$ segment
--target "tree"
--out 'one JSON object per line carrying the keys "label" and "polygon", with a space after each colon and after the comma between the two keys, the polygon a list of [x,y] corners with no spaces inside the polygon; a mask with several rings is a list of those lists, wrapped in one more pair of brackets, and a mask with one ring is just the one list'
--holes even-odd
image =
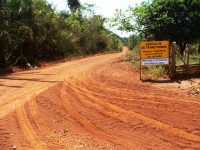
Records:
{"label": "tree", "polygon": [[[136,7],[129,7],[129,15],[127,18],[126,16],[122,18],[121,26],[126,30],[131,30],[135,31],[136,30],[143,34],[147,40],[165,40],[176,41],[179,47],[182,55],[187,44],[190,44],[196,42],[200,39],[200,35],[198,34],[200,31],[200,2],[199,0],[154,0],[151,2],[144,2],[140,5]],[[133,17],[136,23],[135,25],[131,20]],[[132,25],[127,26],[127,22]]]}
{"label": "tree", "polygon": [[113,39],[113,35],[104,28],[105,18],[97,15],[93,12],[93,4],[87,4],[81,5],[78,0],[69,0],[68,3],[72,11],[72,13],[66,11],[60,12],[55,11],[50,4],[48,4],[46,0],[1,0],[0,3],[0,67],[6,67],[16,65],[24,65],[28,63],[32,65],[37,63],[38,60],[53,60],[76,55],[87,55],[105,51],[109,51],[112,47],[116,46],[116,51],[119,47],[120,39],[118,38]]}
{"label": "tree", "polygon": [[79,0],[67,0],[68,7],[69,7],[72,12],[76,12],[77,9],[80,8],[81,4],[80,4]]}

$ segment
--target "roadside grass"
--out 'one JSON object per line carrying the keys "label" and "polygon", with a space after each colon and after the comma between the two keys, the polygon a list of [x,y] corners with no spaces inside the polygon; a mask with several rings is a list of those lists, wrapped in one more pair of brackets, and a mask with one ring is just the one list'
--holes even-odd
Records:
{"label": "roadside grass", "polygon": [[[191,48],[189,56],[189,64],[200,64],[200,53],[198,49],[199,49],[198,46],[199,45],[191,45]],[[183,65],[185,64],[181,61],[184,60],[183,61],[187,62],[187,53],[188,49],[187,47],[182,57],[182,60],[180,58],[178,57],[177,56],[176,63],[177,66]],[[180,54],[179,55],[180,57]]]}
{"label": "roadside grass", "polygon": [[147,75],[149,79],[155,80],[161,77],[163,78],[167,78],[169,76],[169,72],[166,66],[160,65],[155,65],[153,66],[147,66],[143,67],[143,73],[146,77]]}
{"label": "roadside grass", "polygon": [[[166,66],[160,65],[151,65],[149,66],[142,66],[142,73],[149,79],[155,80],[161,77],[167,77],[169,74],[168,68]],[[129,57],[131,62],[136,70],[139,70],[140,68],[140,58],[139,49],[139,45],[137,45],[134,50],[131,51],[129,55],[130,55]]]}
{"label": "roadside grass", "polygon": [[[161,77],[162,78],[166,78],[170,75],[170,71],[168,66],[166,65],[152,65],[148,66],[142,66],[142,72],[147,78],[155,80]],[[139,43],[129,54],[128,59],[133,65],[135,69],[139,70],[140,68],[140,60],[139,47]],[[193,46],[193,47],[190,54],[189,59],[189,64],[200,64],[200,53],[198,53],[198,51],[197,47]],[[180,58],[177,57],[176,64],[177,66],[184,65]],[[187,55],[184,55],[182,59],[186,61],[185,62],[187,61]]]}
{"label": "roadside grass", "polygon": [[[194,53],[196,54],[191,54],[189,57],[189,64],[200,64],[200,54],[198,54]],[[177,66],[184,65],[184,64],[181,59],[177,57],[176,62],[176,64]],[[183,55],[183,59],[186,63],[188,61],[186,59]]]}

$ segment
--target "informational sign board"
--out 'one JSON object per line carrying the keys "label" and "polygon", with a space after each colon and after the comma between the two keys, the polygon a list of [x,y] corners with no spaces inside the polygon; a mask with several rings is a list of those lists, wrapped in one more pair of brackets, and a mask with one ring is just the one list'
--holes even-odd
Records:
{"label": "informational sign board", "polygon": [[140,51],[141,65],[165,65],[169,64],[169,42],[167,41],[154,41],[152,42],[141,42],[140,45]]}

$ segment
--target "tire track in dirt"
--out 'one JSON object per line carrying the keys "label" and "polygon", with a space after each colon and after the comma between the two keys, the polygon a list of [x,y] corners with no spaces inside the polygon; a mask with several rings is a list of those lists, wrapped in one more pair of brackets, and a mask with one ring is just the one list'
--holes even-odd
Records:
{"label": "tire track in dirt", "polygon": [[[13,111],[18,107],[21,106],[31,99],[33,94],[37,95],[51,87],[64,80],[65,78],[72,77],[75,72],[76,75],[76,69],[81,71],[85,67],[89,68],[90,67],[103,61],[108,59],[106,57],[102,57],[102,59],[95,62],[95,57],[91,57],[91,58],[79,60],[61,64],[57,66],[54,66],[50,68],[45,68],[42,70],[29,71],[25,72],[28,74],[32,73],[34,77],[38,75],[36,74],[46,74],[50,73],[50,74],[54,73],[56,74],[46,78],[41,78],[41,80],[35,80],[36,83],[32,84],[32,78],[30,81],[30,76],[27,76],[28,79],[22,78],[17,77],[17,74],[11,75],[4,79],[6,80],[5,85],[11,82],[9,80],[18,84],[21,83],[20,87],[24,84],[25,85],[29,85],[30,87],[24,87],[20,90],[17,92],[10,90],[9,94],[7,91],[6,95],[2,95],[0,99],[0,109],[3,111],[0,111],[0,118],[1,118]],[[117,55],[108,54],[108,55],[111,59],[114,58],[121,56],[123,54],[115,54]],[[83,67],[81,69],[80,64],[83,64],[84,63]],[[25,83],[26,79],[29,84]],[[91,62],[92,60],[94,63],[93,65]],[[4,78],[0,78],[2,81]],[[64,69],[64,68],[68,68],[69,69]],[[4,86],[3,84],[2,87]],[[0,89],[1,91],[1,86]]]}
{"label": "tire track in dirt", "polygon": [[118,119],[120,119],[127,122],[132,120],[137,119],[144,122],[145,123],[149,124],[158,128],[163,129],[176,136],[186,139],[196,142],[200,142],[200,136],[195,135],[187,132],[183,130],[176,128],[173,127],[167,124],[161,122],[144,116],[140,114],[136,113],[132,111],[128,111],[114,105],[106,102],[106,100],[102,99],[100,99],[92,95],[91,96],[91,92],[87,90],[82,87],[77,85],[72,82],[68,81],[70,84],[71,85],[67,85],[75,91],[79,93],[83,94],[90,98],[96,103],[104,107],[105,108],[110,110],[114,112],[114,116],[115,116],[117,112],[118,116]]}
{"label": "tire track in dirt", "polygon": [[[119,92],[120,89],[109,88],[105,86],[103,88],[104,91],[99,92],[101,93],[94,92],[98,89],[99,91],[99,86],[91,83],[87,81],[87,83],[84,79],[80,79],[76,81],[79,85],[83,86],[92,94],[99,97],[107,99],[109,98],[112,99],[112,103],[118,104],[129,105],[136,105],[140,106],[142,102],[145,103],[149,105],[153,105],[152,107],[150,106],[144,106],[149,109],[157,107],[155,106],[158,105],[157,110],[165,111],[178,112],[192,115],[199,114],[200,108],[198,109],[193,109],[189,111],[183,111],[180,109],[161,108],[160,105],[164,106],[175,105],[172,103],[163,102],[161,101],[166,101],[166,99],[159,98],[160,102],[159,102],[155,100],[150,96],[143,96],[140,94],[132,94],[136,92],[130,92],[128,96],[127,94],[127,97],[123,94],[123,98],[122,96],[118,96],[116,95],[121,95],[116,93],[116,92],[120,93]],[[128,98],[129,97],[138,97],[136,98]],[[134,102],[136,102],[138,103],[132,103]],[[139,103],[137,102],[141,102],[141,103]],[[155,98],[157,98],[156,96]],[[178,105],[180,105],[179,103]],[[106,94],[103,94],[104,93]],[[122,101],[123,100],[125,101]]]}
{"label": "tire track in dirt", "polygon": [[[84,73],[83,76],[84,77],[85,77],[83,81],[85,80],[89,82],[92,85],[98,87],[102,87],[110,92],[117,92],[122,91],[124,95],[125,94],[126,94],[134,96],[140,95],[140,98],[142,94],[145,95],[146,98],[153,99],[157,97],[157,95],[152,94],[154,93],[148,94],[146,91],[150,89],[144,89],[143,91],[141,86],[138,87],[141,89],[137,90],[134,90],[119,88],[112,86],[110,86],[107,84],[96,80],[96,77],[94,75],[97,67],[98,68],[100,67],[94,66],[89,71]],[[159,95],[159,99],[161,100],[170,101],[178,101],[186,103],[187,101],[187,103],[191,103],[200,105],[200,101],[197,101],[193,99],[189,100],[181,100],[180,98],[176,98],[176,97],[172,99],[166,96]],[[100,66],[99,63],[98,66]],[[96,76],[98,76],[97,74]]]}
{"label": "tire track in dirt", "polygon": [[30,113],[31,113],[31,117],[33,118],[33,121],[39,131],[44,133],[44,135],[47,130],[42,124],[44,124],[40,117],[39,116],[38,107],[36,101],[36,97],[32,98],[29,102],[28,100],[28,105]]}
{"label": "tire track in dirt", "polygon": [[[39,110],[37,102],[37,97],[34,98],[27,102],[28,108],[29,112],[30,110],[31,118],[32,120],[37,129],[37,132],[36,130],[34,131],[38,134],[40,134],[36,137],[41,138],[41,134],[42,136],[43,141],[41,140],[39,140],[39,142],[42,147],[42,149],[40,150],[51,149],[59,148],[58,143],[52,142],[54,143],[49,143],[49,140],[52,140],[49,137],[51,132],[52,132],[49,128],[45,123],[43,119],[44,119],[39,116]],[[52,111],[56,113],[56,107],[52,104],[48,104],[50,103],[43,105],[45,104],[38,103],[41,105],[50,109],[52,109]],[[60,110],[58,110],[60,118],[61,116],[62,118],[64,114],[60,114]],[[57,109],[59,109],[58,107]],[[30,118],[30,115],[29,116]]]}
{"label": "tire track in dirt", "polygon": [[36,132],[33,128],[30,122],[26,113],[25,107],[24,105],[20,107],[16,110],[17,114],[17,117],[20,128],[24,135],[26,139],[31,145],[33,149],[42,150],[46,150],[47,148],[47,146],[45,142],[40,140],[40,139]]}
{"label": "tire track in dirt", "polygon": [[[111,109],[114,111],[118,113],[120,112],[122,114],[128,114],[128,118],[135,118],[144,122],[152,125],[157,127],[161,129],[164,129],[172,134],[182,138],[188,139],[196,142],[200,142],[200,137],[196,135],[189,133],[181,129],[175,128],[169,125],[153,119],[149,118],[137,113],[124,110],[121,108],[117,107],[114,105],[105,102],[106,100],[103,101],[106,103],[100,103],[100,99],[96,98],[95,96],[91,95],[91,91],[87,91],[89,90],[82,88],[84,87],[79,86],[68,80],[68,82],[74,86],[75,87],[70,87],[77,92],[78,92],[87,96],[94,100],[95,100],[96,103],[103,105],[106,105],[104,106],[108,109],[112,108]],[[86,73],[87,69],[85,69],[84,72],[78,72],[80,73],[78,79],[80,79],[85,76],[85,78],[87,78]],[[73,88],[76,87],[77,89]],[[197,101],[193,102],[196,103],[196,102]],[[91,66],[90,69],[91,71]],[[91,80],[91,75],[90,78]],[[93,65],[92,67],[94,67]],[[166,98],[165,96],[164,98]],[[190,102],[189,100],[188,102]],[[124,116],[125,118],[125,115]]]}
{"label": "tire track in dirt", "polygon": [[52,86],[54,86],[54,85],[42,84],[44,85],[34,87],[29,90],[24,91],[18,95],[16,96],[11,97],[8,102],[1,104],[0,103],[0,108],[2,111],[0,113],[0,118],[1,118],[13,111],[18,107],[22,106],[23,105],[32,98],[34,94],[37,95],[46,90]]}
{"label": "tire track in dirt", "polygon": [[[56,85],[57,83],[34,84],[32,88],[23,90],[18,94],[14,94],[6,102],[0,101],[0,118],[5,119],[7,114],[13,110],[17,110],[9,118],[13,121],[16,119],[17,132],[10,131],[17,137],[18,135],[21,139],[15,143],[19,144],[19,148],[24,150],[67,149],[73,149],[74,142],[80,149],[91,149],[87,147],[81,147],[79,146],[88,145],[84,143],[91,134],[94,138],[93,143],[98,142],[102,139],[105,144],[110,144],[110,147],[125,149],[187,149],[198,149],[200,141],[199,127],[194,124],[190,119],[188,123],[192,123],[191,127],[186,125],[188,128],[180,128],[181,123],[174,126],[176,121],[168,123],[165,115],[162,119],[158,114],[148,115],[155,110],[166,112],[169,114],[174,110],[188,117],[181,119],[186,122],[189,116],[199,117],[199,103],[190,99],[181,100],[177,96],[170,98],[170,92],[163,96],[157,95],[151,86],[139,85],[141,83],[131,80],[131,83],[127,82],[129,75],[124,83],[119,76],[120,71],[113,68],[112,63],[116,61],[123,54],[109,55],[96,58],[92,58],[75,62],[72,66],[68,65],[63,65],[63,69],[58,67],[64,76],[65,81]],[[9,135],[6,129],[3,125],[0,119],[0,150],[2,145],[10,150],[9,141]],[[25,147],[20,147],[20,143],[26,140]],[[79,131],[84,134],[88,136],[81,136]],[[157,90],[163,94],[166,91]],[[50,89],[43,94],[43,90]],[[193,110],[186,109],[185,106],[187,106]],[[95,148],[101,150],[101,146]],[[141,109],[135,109],[133,108],[141,107]],[[148,95],[144,92],[148,90]],[[60,77],[54,77],[59,80]],[[37,97],[34,95],[41,94]],[[118,78],[112,79],[116,76]],[[178,115],[173,118],[179,117]],[[83,142],[82,145],[79,141]],[[122,77],[126,77],[126,74]]]}
{"label": "tire track in dirt", "polygon": [[9,142],[10,135],[7,130],[3,123],[2,119],[0,119],[0,139],[1,143],[0,148],[2,149],[6,149],[4,150],[9,149],[13,146],[9,145],[10,141]]}
{"label": "tire track in dirt", "polygon": [[137,146],[132,143],[127,142],[119,138],[108,135],[107,134],[103,132],[99,129],[86,118],[79,113],[72,105],[71,107],[70,101],[67,99],[66,98],[65,94],[66,94],[64,86],[62,84],[61,93],[61,98],[63,102],[63,104],[65,107],[74,118],[76,119],[90,131],[94,134],[99,136],[103,138],[113,142],[117,144],[119,144],[123,146],[128,149],[137,150],[144,150],[144,148]]}
{"label": "tire track in dirt", "polygon": [[[125,140],[126,141],[132,143],[141,147],[144,147],[145,142],[143,141],[142,140],[143,144],[139,143],[137,137],[139,131],[140,134],[140,132],[144,130],[145,129],[140,130],[136,129],[141,127],[141,122],[139,121],[134,122],[133,124],[129,122],[124,122],[118,119],[117,118],[117,112],[115,116],[110,115],[113,113],[111,111],[106,109],[100,105],[99,105],[95,103],[86,96],[76,92],[68,86],[65,85],[67,89],[68,92],[73,95],[73,99],[70,99],[70,97],[68,97],[72,106],[79,111],[79,113],[89,120],[93,124],[100,130],[110,136]],[[133,131],[137,130],[138,131],[133,133],[135,134],[129,134],[131,129],[131,131]]]}
{"label": "tire track in dirt", "polygon": [[[145,109],[149,109],[150,112],[152,107],[153,108],[164,112],[167,111],[171,111],[171,113],[175,114],[175,112],[182,113],[182,115],[186,115],[188,116],[190,115],[193,119],[194,115],[198,116],[199,114],[200,109],[197,104],[195,103],[199,101],[193,101],[189,103],[185,103],[184,99],[181,103],[177,97],[173,95],[173,99],[168,100],[168,96],[160,96],[162,97],[161,99],[159,94],[158,96],[150,95],[146,96],[145,94],[139,93],[140,88],[135,89],[133,90],[129,90],[130,92],[125,96],[126,92],[126,88],[124,89],[122,88],[120,89],[113,86],[107,86],[101,82],[91,81],[91,70],[93,70],[93,68],[101,68],[96,66],[96,67],[91,68],[88,70],[84,70],[83,74],[79,74],[79,78],[76,78],[76,81],[79,85],[84,87],[94,95],[98,97],[103,98],[102,97],[108,101],[113,104],[118,104],[130,106],[131,105],[140,107],[142,109],[143,107],[144,109],[143,104],[145,104]],[[94,71],[93,75],[95,75],[95,78],[99,77],[97,76]],[[153,91],[150,93],[152,94],[155,92]],[[99,91],[98,93],[94,91]],[[112,76],[109,77],[112,78]],[[100,85],[103,84],[103,86]],[[101,89],[101,91],[98,90]]]}
{"label": "tire track in dirt", "polygon": [[[93,67],[88,70],[90,71],[85,71],[84,73],[79,75],[79,81],[84,82],[84,85],[88,85],[88,86],[91,91],[95,91],[97,89],[104,89],[99,93],[109,93],[107,94],[101,94],[94,92],[94,94],[101,96],[107,97],[112,98],[116,99],[129,101],[132,102],[141,102],[149,104],[160,104],[168,106],[170,105],[173,106],[175,105],[177,109],[172,109],[171,111],[174,112],[179,112],[193,115],[200,111],[200,108],[195,104],[200,104],[200,102],[198,101],[194,101],[194,99],[190,100],[180,100],[180,98],[173,97],[173,99],[169,98],[169,96],[163,96],[159,95],[159,101],[158,99],[158,95],[154,95],[152,91],[151,95],[146,92],[141,91],[141,85],[139,88],[132,90],[114,87],[115,86],[110,86],[99,81],[97,83],[96,79],[95,81],[97,74],[94,79],[91,74],[93,74],[96,72],[92,71],[95,68],[101,68],[98,66],[93,66]],[[179,108],[180,105],[184,104],[185,107],[186,102],[190,105],[188,106],[187,104],[187,107],[191,106],[192,103],[194,107],[191,108],[190,111],[182,111]],[[125,97],[124,99],[125,94],[126,94],[130,97],[137,97],[137,99],[133,99]],[[122,93],[123,91],[123,97],[118,96],[116,95],[121,95],[118,93]],[[170,111],[170,109],[163,109],[159,108],[157,109],[164,110],[168,110]],[[181,103],[176,103],[179,102]]]}
{"label": "tire track in dirt", "polygon": [[[3,111],[0,111],[0,118],[1,118],[13,111],[18,107],[23,105],[33,97],[33,95],[38,95],[49,88],[64,80],[65,77],[68,72],[68,70],[62,69],[66,67],[70,69],[72,68],[72,65],[75,69],[79,64],[79,62],[73,61],[75,62],[71,62],[60,64],[58,64],[49,68],[45,68],[37,70],[34,70],[13,74],[0,78],[0,80],[4,82],[5,83],[0,86],[0,95],[1,93],[0,102],[0,109]],[[15,85],[15,87],[16,88],[9,88],[5,85],[9,85],[10,84]],[[20,90],[16,85],[21,86]],[[20,77],[18,77],[22,74],[24,76]],[[14,89],[17,88],[17,90]],[[1,92],[4,91],[6,92]]]}

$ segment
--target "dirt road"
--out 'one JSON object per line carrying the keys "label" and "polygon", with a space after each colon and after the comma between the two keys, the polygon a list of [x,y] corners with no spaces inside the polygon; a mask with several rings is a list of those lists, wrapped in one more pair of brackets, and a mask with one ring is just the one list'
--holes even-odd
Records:
{"label": "dirt road", "polygon": [[173,89],[167,89],[156,87],[149,83],[142,83],[139,79],[138,73],[133,70],[131,64],[120,60],[126,54],[122,53],[116,53],[81,59],[63,63],[41,69],[15,73],[14,74],[0,77],[0,150],[11,150],[15,145],[17,150],[98,150],[106,149],[121,150],[125,149],[136,150],[150,149],[157,150],[177,150],[181,149],[200,150],[200,100],[189,97],[179,90]]}

